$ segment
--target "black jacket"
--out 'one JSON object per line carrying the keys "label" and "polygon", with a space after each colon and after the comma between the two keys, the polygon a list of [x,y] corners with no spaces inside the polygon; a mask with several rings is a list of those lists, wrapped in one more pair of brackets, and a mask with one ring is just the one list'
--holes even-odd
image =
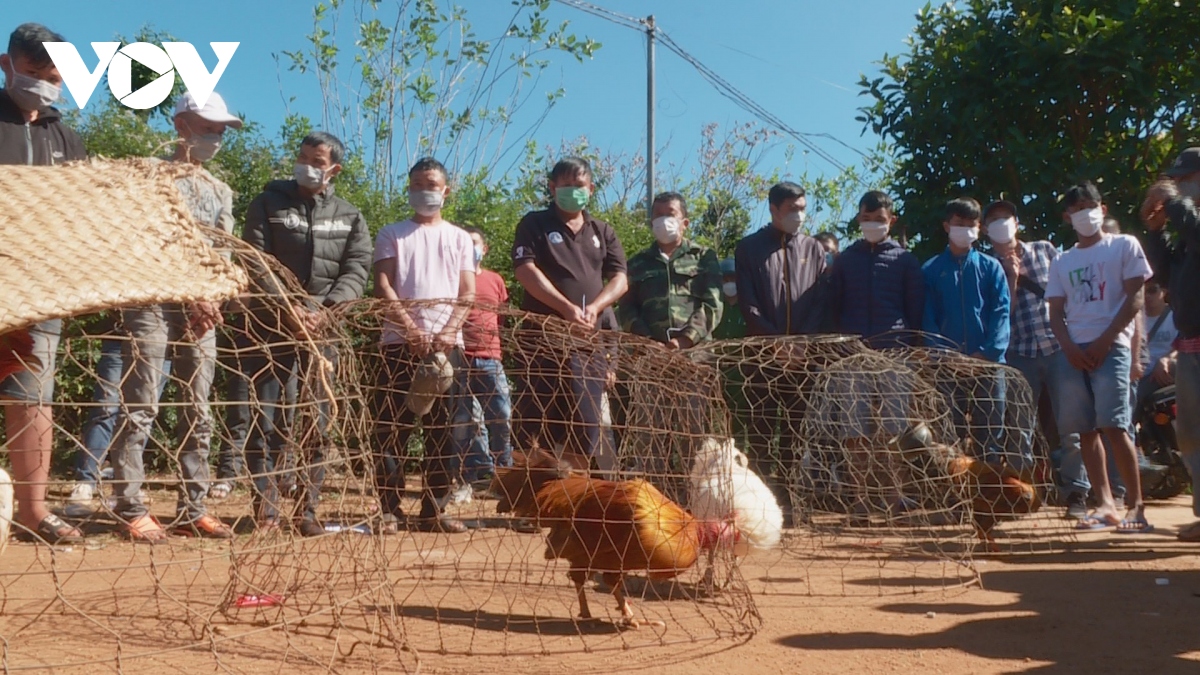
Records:
{"label": "black jacket", "polygon": [[1156,276],[1169,280],[1170,302],[1179,336],[1186,339],[1200,337],[1200,294],[1196,293],[1200,286],[1200,211],[1190,198],[1183,197],[1168,201],[1165,208],[1171,228],[1175,233],[1175,242],[1168,242],[1165,230],[1147,233],[1144,247],[1147,257]]}
{"label": "black jacket", "polygon": [[318,302],[326,306],[359,298],[364,290],[372,260],[373,245],[366,222],[360,211],[348,202],[334,195],[333,185],[311,198],[301,197],[296,180],[277,180],[267,184],[261,194],[250,204],[246,218],[243,239],[251,245],[275,257],[296,276],[307,292]]}
{"label": "black jacket", "polygon": [[737,245],[735,255],[738,305],[746,321],[747,336],[812,334],[824,331],[826,309],[825,252],[818,240],[802,234],[788,235],[769,224],[762,229],[743,238]]}
{"label": "black jacket", "polygon": [[25,164],[43,166],[61,164],[68,161],[86,159],[87,155],[82,141],[76,132],[62,123],[61,113],[51,106],[40,110],[37,120],[27,124],[20,109],[12,100],[6,90],[0,89],[0,164],[9,165]]}
{"label": "black jacket", "polygon": [[[849,247],[835,260],[831,276],[830,309],[835,331],[859,335],[868,339],[893,330],[921,330],[923,321],[925,285],[920,262],[917,257],[890,238],[873,245],[862,238]],[[893,342],[871,343],[874,347],[895,346]]]}

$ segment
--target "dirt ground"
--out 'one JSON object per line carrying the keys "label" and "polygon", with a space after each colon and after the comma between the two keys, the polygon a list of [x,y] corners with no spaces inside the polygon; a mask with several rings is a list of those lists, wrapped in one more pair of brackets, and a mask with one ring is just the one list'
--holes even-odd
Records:
{"label": "dirt ground", "polygon": [[[233,545],[177,539],[165,547],[134,546],[104,534],[101,520],[88,527],[97,533],[86,545],[56,550],[14,543],[0,560],[0,664],[6,672],[55,667],[71,673],[258,672],[399,672],[454,673],[528,672],[779,673],[1200,673],[1200,546],[1177,543],[1173,533],[1191,519],[1188,497],[1150,507],[1157,532],[1132,536],[1103,532],[1063,536],[1061,529],[1041,535],[1058,539],[1054,553],[974,557],[982,586],[967,565],[903,555],[885,556],[869,550],[869,537],[845,548],[815,538],[789,552],[760,553],[744,561],[725,592],[709,598],[699,591],[699,569],[666,590],[630,581],[639,613],[668,625],[621,632],[612,627],[613,600],[596,588],[588,593],[600,622],[575,623],[575,598],[562,570],[542,560],[539,537],[489,529],[464,538],[413,534],[388,539],[345,532],[309,541],[242,535]],[[282,607],[226,609],[233,598],[277,592],[286,598]]]}

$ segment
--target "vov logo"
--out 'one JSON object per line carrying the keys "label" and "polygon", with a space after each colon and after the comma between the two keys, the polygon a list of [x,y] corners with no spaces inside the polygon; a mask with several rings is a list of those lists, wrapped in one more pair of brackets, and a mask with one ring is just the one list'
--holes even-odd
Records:
{"label": "vov logo", "polygon": [[[106,70],[110,92],[124,105],[133,109],[149,109],[158,106],[169,96],[174,84],[174,73],[178,72],[186,88],[201,108],[211,96],[240,42],[209,42],[219,61],[212,72],[207,69],[194,46],[186,42],[165,42],[160,46],[145,42],[130,43],[121,48],[120,42],[92,42],[91,45],[99,60],[94,70],[88,69],[75,46],[67,42],[44,42],[45,46],[78,108],[84,108]],[[160,76],[136,91],[132,91],[132,65],[135,60]]]}

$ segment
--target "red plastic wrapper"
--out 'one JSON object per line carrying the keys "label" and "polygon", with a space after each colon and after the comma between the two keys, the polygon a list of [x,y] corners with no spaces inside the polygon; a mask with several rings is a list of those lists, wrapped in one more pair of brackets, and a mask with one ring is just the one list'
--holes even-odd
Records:
{"label": "red plastic wrapper", "polygon": [[244,594],[237,597],[233,606],[240,608],[255,607],[268,607],[280,605],[284,599],[283,595],[271,594],[258,595]]}

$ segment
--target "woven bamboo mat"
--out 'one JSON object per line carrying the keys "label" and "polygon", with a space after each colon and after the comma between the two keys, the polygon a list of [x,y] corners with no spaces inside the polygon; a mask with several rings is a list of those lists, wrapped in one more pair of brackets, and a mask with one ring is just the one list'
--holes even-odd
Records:
{"label": "woven bamboo mat", "polygon": [[194,222],[175,183],[176,178],[196,170],[188,165],[144,159],[96,160],[52,167],[0,166],[0,334],[42,320],[115,308],[172,302],[229,299],[247,286],[245,273],[216,252],[205,233],[211,229]]}

